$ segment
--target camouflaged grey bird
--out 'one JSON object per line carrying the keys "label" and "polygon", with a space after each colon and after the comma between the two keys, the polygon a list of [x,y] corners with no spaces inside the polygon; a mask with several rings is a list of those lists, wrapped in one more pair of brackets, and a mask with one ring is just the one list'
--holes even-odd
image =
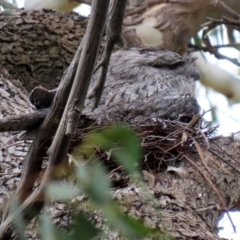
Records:
{"label": "camouflaged grey bird", "polygon": [[[188,57],[184,58],[177,54],[171,51],[163,49],[149,48],[143,48],[133,48],[120,50],[112,54],[109,67],[105,85],[98,108],[92,111],[93,99],[87,99],[85,107],[84,114],[102,118],[122,120],[127,117],[130,119],[141,119],[145,117],[157,117],[174,120],[179,119],[182,115],[191,117],[198,113],[200,109],[195,96],[195,81],[199,80],[200,76],[196,69],[192,66],[194,59]],[[99,70],[94,76],[90,88],[92,88],[100,73]]]}

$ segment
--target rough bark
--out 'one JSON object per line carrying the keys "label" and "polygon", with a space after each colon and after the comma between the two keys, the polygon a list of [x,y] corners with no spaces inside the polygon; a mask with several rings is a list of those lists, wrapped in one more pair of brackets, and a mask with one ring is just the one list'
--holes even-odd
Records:
{"label": "rough bark", "polygon": [[[0,133],[0,152],[1,174],[0,199],[3,204],[5,201],[5,197],[9,197],[11,193],[16,187],[19,180],[20,170],[22,166],[24,157],[27,151],[28,143],[23,141],[17,142],[12,140],[17,136],[18,132],[14,133]],[[23,87],[21,83],[13,78],[5,69],[0,68],[0,87],[1,85],[0,96],[1,101],[0,108],[0,118],[5,118],[10,116],[14,116],[27,113],[30,113],[34,110],[28,100],[28,96],[27,92]]]}
{"label": "rough bark", "polygon": [[[141,217],[146,223],[153,227],[162,228],[174,236],[178,239],[219,239],[215,233],[216,229],[216,225],[221,213],[218,209],[219,205],[219,200],[207,182],[195,167],[193,167],[185,158],[177,165],[178,170],[182,169],[185,173],[182,177],[175,172],[162,171],[158,173],[144,172],[144,177],[148,184],[149,189],[153,192],[154,199],[159,209],[156,214],[156,209],[152,208],[147,204],[139,187],[130,186],[124,190],[115,193],[116,196],[124,206],[126,211],[137,217]],[[228,204],[229,209],[238,209],[240,197],[239,191],[235,191],[238,185],[238,177],[239,173],[230,168],[220,160],[210,153],[216,160],[219,163],[227,169],[232,174],[228,174],[207,158],[206,163],[211,170],[212,174],[205,169],[203,173],[212,180],[218,189],[224,199]],[[211,151],[224,158],[224,160],[234,164],[239,171],[239,163],[238,159],[239,151],[239,141],[229,137],[222,137],[210,141]],[[192,149],[190,155],[193,162],[202,170],[203,164],[196,152]],[[131,206],[125,203],[131,199]],[[227,149],[228,155],[223,149]]]}
{"label": "rough bark", "polygon": [[16,79],[20,80],[25,88],[30,91],[38,85],[42,85],[51,89],[57,86],[64,72],[69,65],[77,48],[77,47],[85,32],[88,21],[89,20],[74,13],[64,13],[51,10],[35,11],[22,11],[9,12],[0,12],[0,41],[1,45],[0,50],[0,63],[3,68],[7,69],[10,74]]}

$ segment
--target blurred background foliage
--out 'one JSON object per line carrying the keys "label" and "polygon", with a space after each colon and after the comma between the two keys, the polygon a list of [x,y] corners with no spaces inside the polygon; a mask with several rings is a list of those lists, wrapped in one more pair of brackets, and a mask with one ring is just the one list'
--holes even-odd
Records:
{"label": "blurred background foliage", "polygon": [[[137,186],[144,188],[144,183],[142,179],[140,171],[141,149],[140,142],[135,133],[126,127],[118,126],[106,128],[91,134],[78,146],[76,146],[69,158],[74,167],[71,176],[72,181],[60,182],[53,182],[48,186],[46,191],[49,198],[55,201],[66,203],[70,207],[72,202],[81,196],[88,196],[88,207],[85,206],[87,212],[93,214],[98,210],[104,219],[105,223],[111,231],[115,231],[123,237],[127,239],[142,239],[147,236],[156,239],[172,239],[166,233],[162,233],[147,227],[141,222],[125,215],[110,194],[112,187],[108,179],[108,174],[106,169],[98,158],[96,153],[96,149],[106,152],[109,157],[121,165],[126,173]],[[100,231],[90,219],[80,211],[74,211],[74,207],[72,210],[73,218],[73,222],[70,227],[70,233],[58,228],[52,224],[49,216],[45,214],[40,217],[40,231],[45,239],[82,239],[87,240],[99,236],[103,239],[106,232]],[[143,189],[142,193],[146,194],[146,189]],[[151,193],[147,194],[151,199]],[[82,204],[80,200],[78,204]]]}

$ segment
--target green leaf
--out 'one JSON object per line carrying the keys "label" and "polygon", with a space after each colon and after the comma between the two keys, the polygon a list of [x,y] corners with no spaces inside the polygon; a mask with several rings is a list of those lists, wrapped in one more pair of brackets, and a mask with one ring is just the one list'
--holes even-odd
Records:
{"label": "green leaf", "polygon": [[72,230],[70,234],[72,240],[79,240],[79,239],[83,240],[87,240],[92,239],[97,236],[100,231],[100,230],[95,227],[91,222],[86,219],[83,215],[79,214],[75,216],[74,221],[74,225]]}
{"label": "green leaf", "polygon": [[[81,162],[76,169],[76,174],[80,188],[88,195],[92,202],[102,213],[108,221],[110,227],[120,232],[121,235],[126,237],[129,239],[137,239],[145,237],[155,232],[139,221],[135,220],[124,215],[117,204],[113,200],[110,194],[110,187],[107,178],[107,174],[104,168],[94,155],[96,147],[108,152],[114,159],[124,166],[126,170],[129,174],[140,175],[139,161],[141,158],[141,153],[140,142],[133,131],[127,128],[120,126],[103,129],[101,132],[96,132],[90,135],[77,150],[73,151],[72,155],[73,159]],[[92,160],[83,163],[83,158],[89,158]]]}
{"label": "green leaf", "polygon": [[43,239],[52,240],[80,240],[78,239],[85,240],[89,240],[94,238],[100,231],[89,221],[83,216],[79,214],[75,216],[74,221],[71,232],[69,234],[65,231],[56,227],[51,221],[49,217],[46,215],[40,218],[40,229]]}
{"label": "green leaf", "polygon": [[[98,146],[98,148],[103,149],[114,157],[114,159],[124,166],[128,174],[139,173],[140,166],[141,152],[140,142],[135,133],[131,130],[125,127],[121,126],[115,126],[103,130],[101,133],[94,133],[89,136],[84,142],[82,146],[82,150],[85,156],[90,156],[94,153],[94,146]],[[80,157],[78,156],[75,151],[75,155],[73,152],[73,156],[75,159]]]}
{"label": "green leaf", "polygon": [[10,209],[10,213],[15,213],[14,222],[18,236],[18,237],[20,240],[24,240],[25,238],[25,233],[24,235],[25,227],[25,222],[22,215],[19,214],[19,206],[20,208],[19,202],[16,198],[12,198],[9,204]]}
{"label": "green leaf", "polygon": [[46,188],[46,194],[50,197],[59,200],[64,201],[68,201],[75,197],[79,195],[80,191],[78,187],[71,184],[60,182],[52,182],[48,184]]}
{"label": "green leaf", "polygon": [[147,227],[140,221],[134,219],[123,214],[116,203],[114,201],[110,204],[102,206],[101,210],[105,216],[108,220],[110,227],[119,231],[123,236],[128,238],[129,239],[136,239],[143,238],[151,234],[157,233],[156,232],[156,231],[152,229]]}
{"label": "green leaf", "polygon": [[100,163],[92,162],[91,164],[87,165],[88,164],[82,165],[77,167],[76,172],[77,177],[80,188],[88,195],[95,204],[97,204],[101,205],[107,202],[111,201],[109,184],[107,180],[106,173],[105,169],[102,167]]}
{"label": "green leaf", "polygon": [[43,239],[52,240],[71,240],[71,237],[68,236],[66,232],[62,230],[55,227],[50,220],[50,218],[46,215],[45,215],[40,218],[40,232],[42,236]]}

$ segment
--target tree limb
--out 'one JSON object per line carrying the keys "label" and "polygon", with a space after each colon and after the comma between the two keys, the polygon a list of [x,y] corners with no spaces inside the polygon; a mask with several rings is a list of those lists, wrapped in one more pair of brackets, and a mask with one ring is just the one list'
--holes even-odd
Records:
{"label": "tree limb", "polygon": [[95,109],[98,106],[105,83],[106,75],[107,75],[108,65],[110,60],[111,54],[116,43],[121,41],[122,24],[123,22],[126,4],[128,0],[117,0],[119,1],[114,1],[114,3],[111,8],[109,12],[109,15],[107,23],[106,36],[107,39],[102,58],[98,64],[95,69],[95,73],[101,66],[101,71],[99,79],[96,82],[96,84],[90,95],[92,98],[94,94],[95,101],[94,106]]}
{"label": "tree limb", "polygon": [[0,120],[0,132],[15,131],[19,131],[28,130],[32,128],[41,123],[41,122],[45,117],[47,113],[48,109],[43,109],[36,112],[22,115],[12,117],[1,119]]}
{"label": "tree limb", "polygon": [[[9,229],[11,229],[11,224],[14,219],[16,214],[24,213],[28,207],[38,206],[37,211],[38,213],[40,211],[42,206],[41,202],[44,197],[44,189],[45,185],[51,178],[51,176],[54,165],[59,164],[66,156],[71,136],[64,135],[66,126],[63,124],[66,120],[65,119],[68,115],[68,107],[73,97],[75,101],[79,96],[79,91],[85,91],[85,96],[90,81],[94,65],[105,24],[105,18],[106,18],[109,1],[99,1],[95,0],[93,3],[93,7],[86,35],[87,40],[83,42],[84,46],[79,65],[78,70],[76,74],[73,87],[70,95],[70,99],[66,107],[60,124],[51,147],[52,151],[49,151],[49,160],[47,169],[44,175],[44,177],[39,189],[32,193],[24,202],[20,207],[19,211],[14,213],[8,217],[0,227],[0,239],[4,239],[4,234],[9,234]],[[56,116],[51,114],[58,112],[57,116],[59,116],[59,110],[58,106],[62,106],[66,105],[54,105],[64,100],[65,100],[68,95],[59,95],[69,90],[69,86],[62,82],[65,86],[60,86],[60,87],[54,99],[54,102],[43,123],[40,127],[32,144],[26,160],[25,161],[25,166],[31,164],[37,155],[39,143],[43,137],[46,137],[46,130],[51,133],[54,131],[48,127],[53,127],[51,123],[54,118],[56,122]],[[81,107],[84,103],[85,97],[82,92],[83,96],[79,102]],[[78,77],[82,80],[78,82]],[[81,114],[81,110],[77,113]],[[75,91],[77,86],[78,91]],[[86,78],[88,81],[84,82]],[[71,75],[72,71],[68,74]],[[76,64],[72,64],[72,67]],[[62,98],[58,97],[62,96]],[[23,182],[22,178],[21,182]]]}

